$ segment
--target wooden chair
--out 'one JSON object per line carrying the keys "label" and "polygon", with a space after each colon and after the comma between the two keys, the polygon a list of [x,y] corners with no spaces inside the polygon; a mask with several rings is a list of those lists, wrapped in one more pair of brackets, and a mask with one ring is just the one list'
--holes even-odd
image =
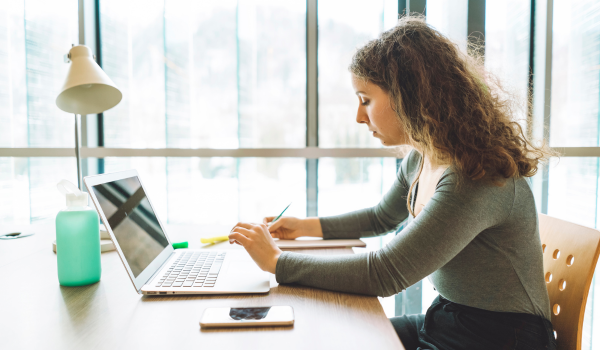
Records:
{"label": "wooden chair", "polygon": [[544,275],[546,280],[552,314],[551,319],[554,328],[558,349],[581,350],[582,332],[585,307],[596,264],[600,253],[600,231],[551,217],[539,213],[539,225],[543,254]]}

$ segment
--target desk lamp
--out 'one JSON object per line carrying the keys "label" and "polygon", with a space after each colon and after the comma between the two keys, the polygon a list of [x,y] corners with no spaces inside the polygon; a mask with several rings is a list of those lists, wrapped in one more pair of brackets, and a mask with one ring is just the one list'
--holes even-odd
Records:
{"label": "desk lamp", "polygon": [[56,100],[56,105],[63,111],[75,114],[75,135],[78,182],[79,189],[83,191],[83,186],[81,170],[79,131],[79,122],[78,115],[96,114],[101,113],[116,106],[122,100],[122,94],[112,81],[94,60],[91,50],[86,45],[80,45],[72,47],[67,57],[71,63],[66,80]]}

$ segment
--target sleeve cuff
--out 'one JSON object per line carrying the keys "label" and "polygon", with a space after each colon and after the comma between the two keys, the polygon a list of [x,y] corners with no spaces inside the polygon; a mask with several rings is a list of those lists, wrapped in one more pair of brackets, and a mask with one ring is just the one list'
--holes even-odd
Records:
{"label": "sleeve cuff", "polygon": [[327,219],[322,217],[319,217],[323,238],[324,240],[326,239],[330,239],[330,231],[328,225]]}
{"label": "sleeve cuff", "polygon": [[335,230],[335,222],[334,224],[335,219],[333,219],[326,217],[319,217],[319,219],[321,226],[323,237],[324,240],[333,239],[339,238],[332,234]]}
{"label": "sleeve cuff", "polygon": [[275,277],[277,282],[280,283],[285,283],[285,268],[287,257],[288,254],[289,256],[289,252],[284,251],[279,257],[276,266]]}

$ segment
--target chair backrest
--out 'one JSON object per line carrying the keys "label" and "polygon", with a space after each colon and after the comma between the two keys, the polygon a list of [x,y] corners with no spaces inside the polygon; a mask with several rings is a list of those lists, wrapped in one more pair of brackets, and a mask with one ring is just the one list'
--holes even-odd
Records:
{"label": "chair backrest", "polygon": [[558,349],[581,349],[583,319],[587,299],[595,268],[600,252],[600,231],[551,217],[543,214],[539,214],[539,225],[543,254],[544,276],[547,286],[552,314],[551,319],[557,340]]}

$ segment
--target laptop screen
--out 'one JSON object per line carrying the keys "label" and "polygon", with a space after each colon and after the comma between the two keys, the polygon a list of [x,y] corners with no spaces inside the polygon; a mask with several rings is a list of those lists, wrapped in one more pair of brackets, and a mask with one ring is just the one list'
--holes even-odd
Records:
{"label": "laptop screen", "polygon": [[97,185],[92,187],[102,210],[125,258],[132,272],[136,278],[164,249],[168,245],[168,241],[147,198],[143,188],[137,176],[132,177]]}

